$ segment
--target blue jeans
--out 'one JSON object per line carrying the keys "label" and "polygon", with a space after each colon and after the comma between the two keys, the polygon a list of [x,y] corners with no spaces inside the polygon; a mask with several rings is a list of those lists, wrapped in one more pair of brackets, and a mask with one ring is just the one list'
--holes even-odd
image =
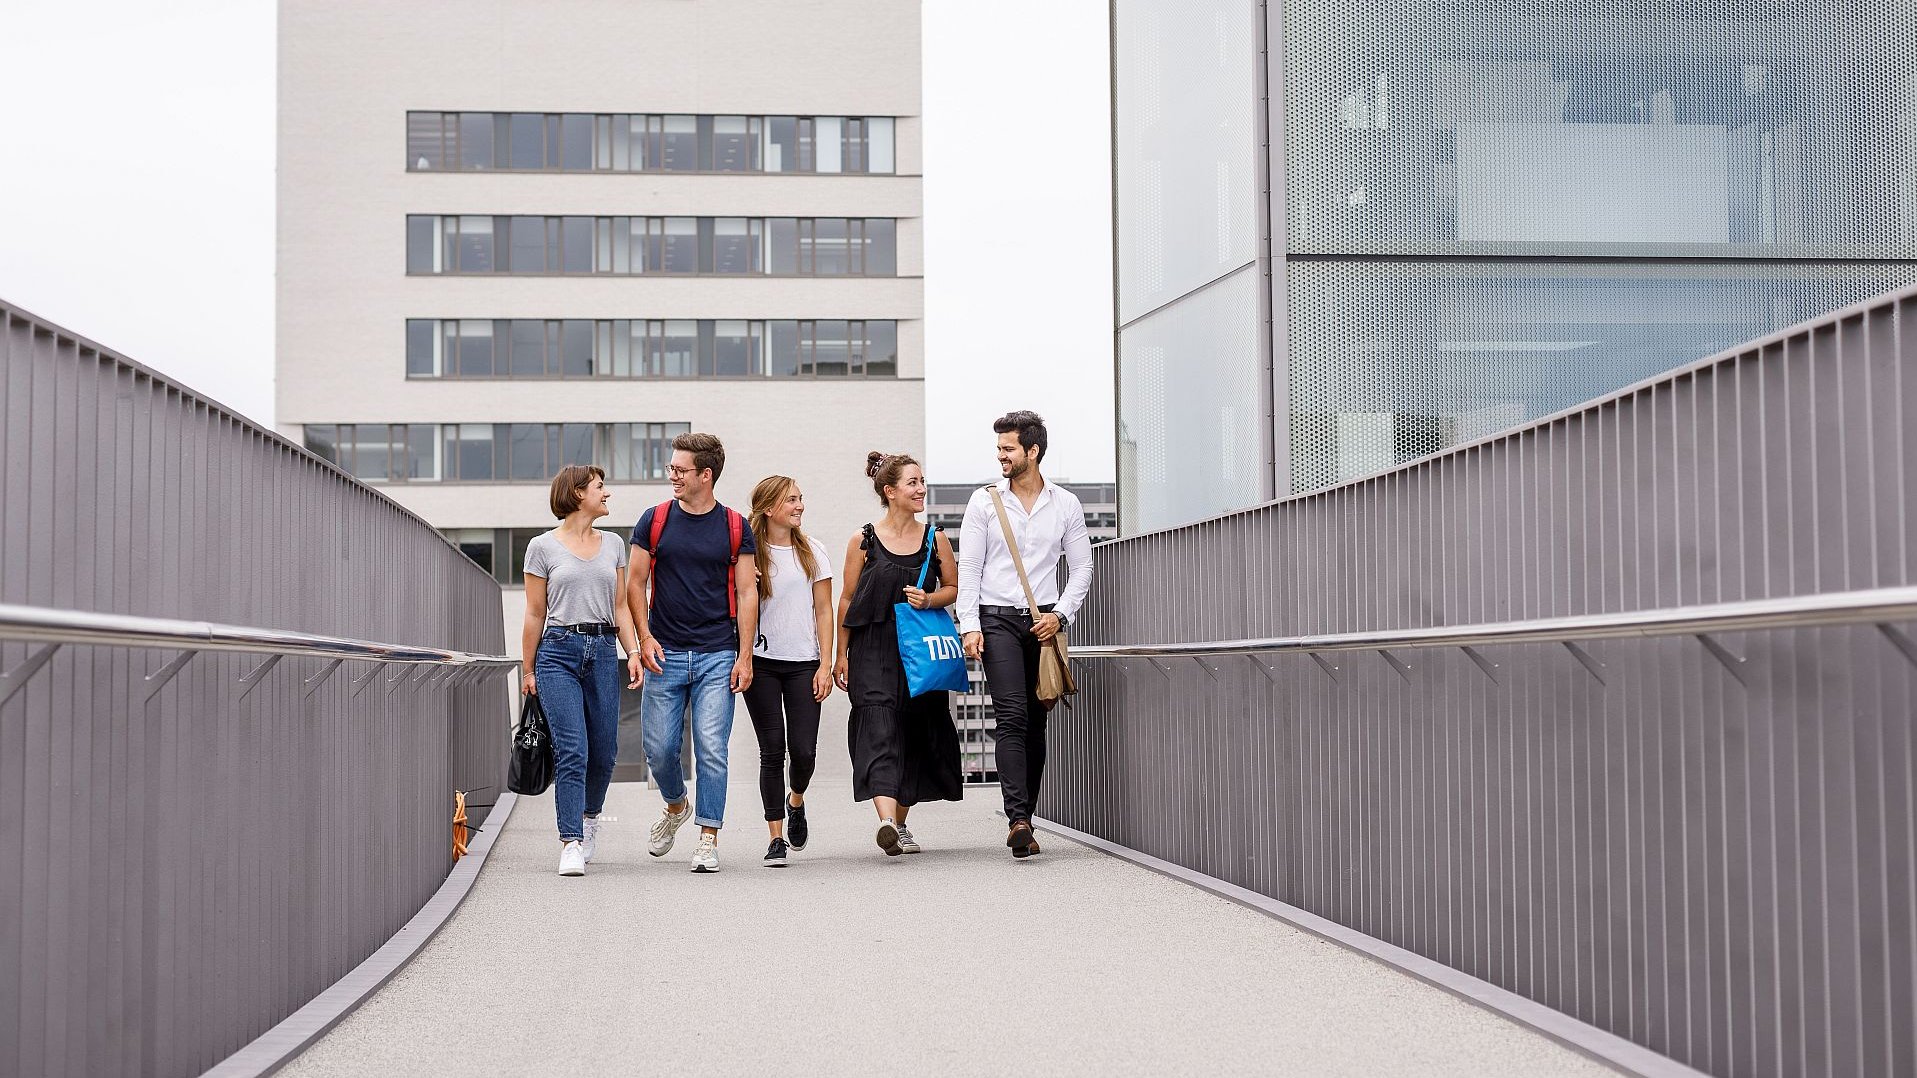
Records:
{"label": "blue jeans", "polygon": [[558,832],[562,841],[583,840],[583,814],[597,815],[603,807],[616,762],[621,666],[614,636],[587,636],[548,626],[541,637],[534,668],[537,693],[551,730],[555,767],[554,788]]}
{"label": "blue jeans", "polygon": [[686,798],[686,783],[681,763],[684,724],[689,712],[692,722],[697,787],[694,822],[702,827],[721,828],[727,795],[728,745],[734,718],[734,696],[730,687],[730,673],[738,653],[667,651],[662,658],[663,673],[647,673],[644,681],[641,718],[643,739],[650,772],[667,804],[677,804]]}

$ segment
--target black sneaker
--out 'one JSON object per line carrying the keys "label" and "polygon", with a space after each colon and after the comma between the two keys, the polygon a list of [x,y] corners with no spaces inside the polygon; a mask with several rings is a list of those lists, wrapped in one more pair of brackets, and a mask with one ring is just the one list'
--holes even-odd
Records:
{"label": "black sneaker", "polygon": [[807,844],[809,834],[804,805],[794,806],[788,801],[787,806],[786,833],[789,839],[790,850],[803,851]]}
{"label": "black sneaker", "polygon": [[784,838],[773,838],[770,843],[763,862],[766,867],[786,867],[788,844]]}

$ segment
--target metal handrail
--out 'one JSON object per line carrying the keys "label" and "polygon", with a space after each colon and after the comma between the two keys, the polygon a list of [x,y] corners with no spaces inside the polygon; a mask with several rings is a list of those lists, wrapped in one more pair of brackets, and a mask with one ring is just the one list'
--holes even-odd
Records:
{"label": "metal handrail", "polygon": [[[244,699],[284,657],[309,656],[329,660],[321,671],[302,681],[309,696],[348,660],[377,664],[351,684],[355,696],[387,665],[439,668],[419,682],[444,687],[470,683],[519,664],[517,659],[420,646],[393,644],[272,629],[0,603],[0,641],[37,643],[42,645],[12,669],[0,671],[0,705],[17,693],[64,645],[80,645],[178,650],[179,654],[145,678],[145,698],[150,699],[202,651],[236,652],[265,655],[263,662],[239,679]],[[399,685],[407,674],[403,671],[388,681],[388,692]]]}
{"label": "metal handrail", "polygon": [[1133,645],[1074,645],[1070,652],[1073,659],[1204,657],[1282,652],[1308,653],[1461,647],[1525,643],[1576,643],[1593,640],[1690,635],[1704,637],[1719,633],[1878,623],[1915,662],[1917,657],[1904,648],[1909,639],[1887,623],[1917,620],[1917,587],[1898,587],[1646,611],[1587,615],[1472,625],[1369,631],[1289,637]]}
{"label": "metal handrail", "polygon": [[393,644],[272,629],[0,603],[0,640],[121,647],[138,647],[311,656],[386,663],[455,666],[516,666],[517,660],[504,656],[488,656],[421,646]]}

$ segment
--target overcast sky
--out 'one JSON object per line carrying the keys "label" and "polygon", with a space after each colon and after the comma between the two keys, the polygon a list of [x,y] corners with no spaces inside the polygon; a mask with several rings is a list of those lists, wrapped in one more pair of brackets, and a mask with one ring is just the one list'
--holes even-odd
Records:
{"label": "overcast sky", "polygon": [[[0,67],[0,101],[7,105],[8,131],[0,152],[0,298],[114,348],[253,418],[272,421],[274,223],[275,5],[268,0],[15,3],[6,4],[7,60]],[[1048,417],[1054,443],[1046,469],[1055,479],[1107,480],[1113,477],[1108,53],[1105,0],[935,0],[924,4],[928,472],[934,481],[971,482],[994,473],[990,420],[1013,407],[1032,407]]]}

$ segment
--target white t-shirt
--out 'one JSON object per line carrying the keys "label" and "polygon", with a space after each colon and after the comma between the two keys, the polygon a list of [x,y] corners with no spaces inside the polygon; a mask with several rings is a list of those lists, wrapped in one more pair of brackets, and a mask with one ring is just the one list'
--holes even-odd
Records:
{"label": "white t-shirt", "polygon": [[821,658],[813,603],[812,584],[834,578],[831,562],[822,543],[807,537],[816,565],[816,573],[807,582],[796,550],[792,547],[767,544],[772,594],[760,602],[758,637],[754,649],[755,656],[786,661],[816,662]]}

